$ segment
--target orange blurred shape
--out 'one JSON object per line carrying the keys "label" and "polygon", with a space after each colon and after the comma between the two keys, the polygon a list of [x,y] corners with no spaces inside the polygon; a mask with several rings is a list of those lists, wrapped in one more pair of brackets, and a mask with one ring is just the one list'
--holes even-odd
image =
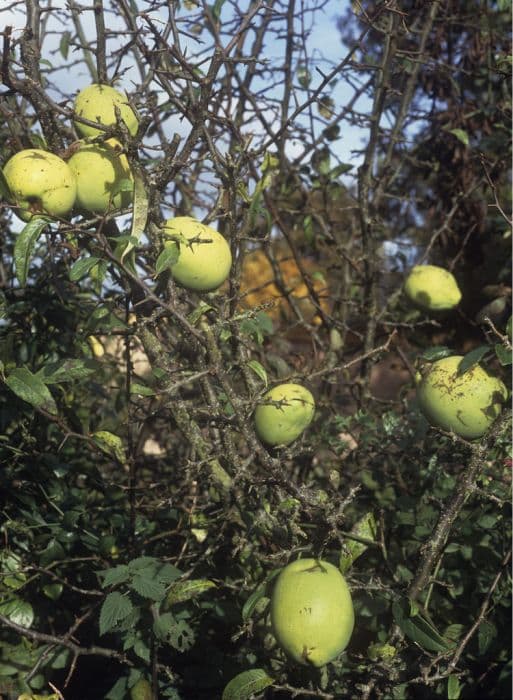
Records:
{"label": "orange blurred shape", "polygon": [[[289,293],[293,303],[301,315],[303,321],[319,326],[322,322],[316,302],[312,297],[301,271],[290,253],[278,255],[276,261],[281,277],[281,289],[269,258],[262,250],[256,250],[246,255],[243,261],[241,279],[241,306],[251,309],[274,301],[274,305],[263,309],[271,317],[274,322],[300,320],[296,314],[284,291]],[[314,261],[304,257],[300,263],[311,286],[317,295],[320,308],[324,313],[329,313],[329,291],[327,282],[322,269]]]}

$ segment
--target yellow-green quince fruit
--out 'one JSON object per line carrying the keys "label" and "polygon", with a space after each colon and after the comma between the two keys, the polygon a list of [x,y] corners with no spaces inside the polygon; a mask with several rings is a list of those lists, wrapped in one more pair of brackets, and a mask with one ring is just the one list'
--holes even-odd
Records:
{"label": "yellow-green quince fruit", "polygon": [[501,412],[501,405],[508,395],[507,389],[501,380],[488,374],[480,365],[476,365],[462,374],[458,374],[458,369],[463,356],[456,355],[437,360],[422,371],[417,387],[417,396],[420,409],[432,424],[467,439],[476,439],[484,434]]}
{"label": "yellow-green quince fruit", "polygon": [[179,254],[177,260],[171,266],[172,277],[182,286],[195,291],[212,291],[221,286],[228,276],[232,265],[232,257],[229,245],[226,240],[219,232],[191,217],[184,216],[171,219],[166,222],[163,229],[163,234],[166,239],[165,246],[176,248]]}
{"label": "yellow-green quince fruit", "polygon": [[133,179],[126,156],[122,151],[122,145],[115,139],[109,139],[103,143],[89,143],[83,142],[69,159],[68,164],[75,176],[77,187],[76,207],[91,213],[102,214],[128,207],[131,203],[133,196]]}
{"label": "yellow-green quince fruit", "polygon": [[308,389],[301,385],[294,383],[284,383],[273,388],[266,393],[263,398],[263,403],[257,406],[254,416],[256,432],[260,439],[268,445],[287,445],[294,441],[308,426],[314,417],[315,405],[314,397]]}
{"label": "yellow-green quince fruit", "polygon": [[39,149],[25,149],[17,153],[8,160],[3,169],[3,173],[10,190],[11,202],[16,208],[16,214],[24,221],[29,221],[33,216],[42,215],[59,218],[64,217],[71,211],[75,202],[77,189],[75,176],[65,161],[53,153]]}
{"label": "yellow-green quince fruit", "polygon": [[279,645],[288,656],[300,664],[320,667],[335,659],[348,645],[354,626],[354,611],[350,591],[345,579],[336,567],[325,561],[309,558],[295,561],[284,568],[278,576],[271,595],[271,622],[274,635]]}
{"label": "yellow-green quince fruit", "polygon": [[455,278],[447,269],[432,265],[419,265],[413,267],[406,280],[404,286],[405,294],[414,304],[427,311],[443,311],[451,309],[458,305],[462,296]]}
{"label": "yellow-green quince fruit", "polygon": [[[96,122],[104,126],[112,126],[116,124],[116,106],[119,110],[120,118],[125,124],[130,134],[135,135],[138,128],[138,120],[136,114],[129,105],[125,94],[108,85],[100,84],[91,84],[79,92],[75,98],[74,109],[76,115],[92,122]],[[106,132],[75,120],[75,127],[78,133],[84,137],[101,135]]]}
{"label": "yellow-green quince fruit", "polygon": [[153,696],[151,684],[147,679],[141,678],[134,685],[130,690],[130,700],[153,700]]}

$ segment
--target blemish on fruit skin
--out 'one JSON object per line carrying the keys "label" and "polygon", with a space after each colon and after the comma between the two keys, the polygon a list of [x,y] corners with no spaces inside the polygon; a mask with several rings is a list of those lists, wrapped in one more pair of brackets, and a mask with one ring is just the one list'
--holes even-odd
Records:
{"label": "blemish on fruit skin", "polygon": [[302,656],[305,662],[310,663],[311,663],[310,658],[312,652],[315,651],[315,647],[311,647],[303,646]]}

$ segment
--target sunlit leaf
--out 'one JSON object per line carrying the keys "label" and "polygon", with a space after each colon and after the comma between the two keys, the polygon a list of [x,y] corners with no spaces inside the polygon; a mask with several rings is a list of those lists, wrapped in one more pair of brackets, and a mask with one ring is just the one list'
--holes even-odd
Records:
{"label": "sunlit leaf", "polygon": [[166,604],[170,606],[176,604],[181,603],[201,595],[211,589],[216,587],[215,583],[207,579],[190,579],[192,580],[181,581],[177,581],[172,584],[166,595]]}
{"label": "sunlit leaf", "polygon": [[17,236],[14,249],[14,258],[17,278],[21,286],[25,285],[27,279],[30,261],[33,255],[35,246],[42,233],[48,225],[49,219],[42,216],[36,216],[28,222]]}
{"label": "sunlit leaf", "polygon": [[132,219],[130,233],[130,239],[120,257],[121,262],[124,262],[126,257],[134,248],[140,240],[146,226],[148,211],[148,198],[145,187],[143,178],[140,173],[135,170],[132,163],[133,185],[133,198]]}
{"label": "sunlit leaf", "polygon": [[449,133],[453,134],[458,140],[466,146],[469,146],[469,136],[467,132],[461,129],[457,128],[449,130]]}
{"label": "sunlit leaf", "polygon": [[304,65],[300,65],[297,70],[297,78],[299,83],[303,88],[307,88],[311,82],[312,78],[310,71]]}
{"label": "sunlit leaf", "polygon": [[250,369],[261,379],[265,386],[267,386],[268,382],[267,372],[263,366],[256,360],[250,360],[247,364]]}
{"label": "sunlit leaf", "polygon": [[48,388],[41,378],[37,375],[35,375],[27,368],[22,367],[14,369],[6,378],[5,382],[10,389],[20,398],[35,407],[40,408],[54,415],[58,412],[55,401]]}
{"label": "sunlit leaf", "polygon": [[[373,512],[368,512],[355,524],[349,533],[358,539],[351,539],[351,537],[347,537],[344,543],[344,548],[340,555],[339,566],[342,573],[347,572],[357,558],[363,554],[368,548],[370,544],[376,541],[377,535],[377,526]],[[365,542],[359,540],[367,540],[369,544]]]}
{"label": "sunlit leaf", "polygon": [[447,687],[447,700],[459,700],[461,693],[462,688],[458,677],[454,675],[450,675],[448,678]]}
{"label": "sunlit leaf", "polygon": [[164,271],[169,269],[178,261],[180,253],[179,248],[176,244],[171,243],[164,246],[164,248],[157,258],[155,266],[155,274],[158,275]]}
{"label": "sunlit leaf", "polygon": [[70,270],[69,277],[71,281],[77,281],[87,275],[90,270],[98,263],[100,259],[93,256],[89,256],[84,258],[80,258],[74,262]]}
{"label": "sunlit leaf", "polygon": [[222,700],[247,700],[271,685],[274,681],[267,673],[264,669],[257,668],[242,672],[230,680],[223,691]]}
{"label": "sunlit leaf", "polygon": [[93,433],[92,437],[94,441],[98,446],[101,449],[107,454],[115,458],[119,462],[123,464],[126,462],[126,456],[121,438],[108,431],[98,431]]}
{"label": "sunlit leaf", "polygon": [[328,119],[332,119],[334,115],[335,105],[334,101],[331,97],[327,96],[323,96],[317,101],[317,106],[319,113],[323,118]]}
{"label": "sunlit leaf", "polygon": [[7,618],[13,622],[26,628],[30,628],[34,620],[34,611],[31,604],[22,600],[21,598],[13,597],[0,602],[0,614]]}

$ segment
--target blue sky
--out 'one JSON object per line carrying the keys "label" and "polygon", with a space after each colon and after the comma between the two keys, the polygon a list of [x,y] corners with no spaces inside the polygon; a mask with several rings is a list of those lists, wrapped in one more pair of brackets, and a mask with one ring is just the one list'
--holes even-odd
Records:
{"label": "blue sky", "polygon": [[[314,25],[308,40],[307,48],[310,58],[314,59],[323,71],[327,72],[347,54],[347,48],[341,44],[339,31],[336,26],[337,18],[348,8],[349,0],[330,0],[321,11],[316,12]],[[51,77],[59,86],[61,92],[60,99],[65,95],[73,96],[77,90],[89,83],[91,79],[84,65],[74,66],[71,71],[66,68],[66,62],[60,54],[59,46],[67,25],[59,20],[59,10],[64,10],[66,6],[65,0],[54,0],[52,6],[57,11],[50,14],[48,21],[49,32],[43,47],[44,59],[51,62],[54,67],[63,67]],[[332,146],[342,161],[358,165],[360,159],[351,153],[351,149],[360,145],[366,134],[360,129],[345,123],[341,127],[341,136]],[[11,24],[14,28],[14,33],[20,32],[24,24],[25,18],[21,5],[19,10],[0,10],[0,20],[4,26]],[[331,94],[337,107],[346,103],[352,97],[352,89],[347,81],[339,80]],[[263,57],[278,65],[283,61],[285,42],[281,41],[267,47]],[[83,11],[80,15],[86,36],[92,38],[95,34],[94,17],[92,11]],[[178,120],[170,120],[169,127],[183,134],[187,127],[185,122]],[[124,86],[130,91],[130,77],[138,82],[139,76],[135,70],[125,72]],[[107,25],[111,29],[122,28],[122,20],[117,21],[115,16],[109,15]],[[322,78],[313,70],[311,88],[315,88]],[[357,106],[364,112],[369,108],[369,104],[362,100]],[[181,16],[185,17],[190,16],[190,11],[182,4]],[[297,155],[302,144],[297,144],[298,148],[291,147],[291,155]],[[191,51],[197,50],[197,45],[194,41],[189,41]],[[237,4],[239,10],[250,4],[246,1]],[[70,48],[67,60],[73,59],[76,55]],[[153,13],[153,18],[158,25],[159,16]],[[304,99],[305,93],[297,95],[299,100]],[[301,26],[296,22],[296,31],[300,32]],[[143,21],[138,18],[138,24],[142,27]],[[125,33],[120,40],[127,41]],[[139,4],[145,10],[145,2]],[[184,46],[188,40],[184,36]]]}

